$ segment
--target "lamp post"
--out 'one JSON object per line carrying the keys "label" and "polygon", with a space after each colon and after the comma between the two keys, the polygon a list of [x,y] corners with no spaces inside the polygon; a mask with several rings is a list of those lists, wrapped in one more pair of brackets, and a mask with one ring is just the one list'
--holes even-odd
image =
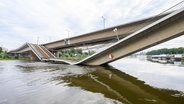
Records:
{"label": "lamp post", "polygon": [[69,33],[70,31],[68,29],[66,30],[67,34],[66,43],[69,44],[70,44],[70,40],[68,39],[70,38]]}
{"label": "lamp post", "polygon": [[39,43],[39,36],[37,36],[37,46]]}
{"label": "lamp post", "polygon": [[105,18],[106,17],[102,16],[103,22],[103,27],[105,30]]}
{"label": "lamp post", "polygon": [[52,40],[50,35],[49,38],[49,42],[53,41]]}
{"label": "lamp post", "polygon": [[119,42],[119,37],[117,32],[117,28],[113,29],[113,30],[115,33],[117,37],[117,38]]}

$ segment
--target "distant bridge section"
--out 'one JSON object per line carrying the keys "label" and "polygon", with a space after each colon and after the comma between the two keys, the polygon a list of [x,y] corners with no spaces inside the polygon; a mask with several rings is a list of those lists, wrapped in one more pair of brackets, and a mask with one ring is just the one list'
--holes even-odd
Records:
{"label": "distant bridge section", "polygon": [[27,44],[32,51],[40,61],[49,61],[51,59],[56,58],[52,53],[43,46],[40,45],[27,43]]}

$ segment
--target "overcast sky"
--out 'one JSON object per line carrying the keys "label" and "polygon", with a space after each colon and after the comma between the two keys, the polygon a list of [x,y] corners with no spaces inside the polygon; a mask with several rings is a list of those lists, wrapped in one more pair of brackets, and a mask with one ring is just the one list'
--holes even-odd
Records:
{"label": "overcast sky", "polygon": [[[37,43],[39,37],[39,43],[47,43],[53,41],[59,40],[64,38],[68,38],[68,33],[70,37],[98,30],[103,29],[103,22],[102,15],[105,19],[106,27],[109,27],[126,23],[148,17],[159,13],[174,5],[183,0],[0,0],[0,45],[9,49],[9,50],[18,48],[26,42]],[[184,36],[175,39],[155,47],[153,48],[172,47],[179,47],[184,46]]]}

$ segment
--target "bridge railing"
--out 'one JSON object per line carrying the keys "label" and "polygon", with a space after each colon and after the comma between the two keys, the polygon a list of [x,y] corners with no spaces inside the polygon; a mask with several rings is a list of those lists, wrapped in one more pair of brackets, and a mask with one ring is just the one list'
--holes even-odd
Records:
{"label": "bridge railing", "polygon": [[37,57],[41,62],[42,59],[42,55],[41,57],[39,53],[38,55],[38,53],[34,48],[32,44],[28,43],[27,44],[31,49],[32,51]]}

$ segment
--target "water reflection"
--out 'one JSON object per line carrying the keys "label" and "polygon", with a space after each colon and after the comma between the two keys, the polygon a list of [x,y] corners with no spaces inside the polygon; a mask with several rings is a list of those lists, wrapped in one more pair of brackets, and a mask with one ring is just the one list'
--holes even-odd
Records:
{"label": "water reflection", "polygon": [[111,99],[104,97],[104,95],[100,93],[96,93],[84,90],[77,86],[78,87],[70,87],[65,83],[59,83],[62,81],[52,80],[57,76],[62,76],[86,74],[90,70],[83,70],[83,68],[79,66],[60,65],[54,64],[40,63],[42,62],[33,63],[29,62],[25,63],[26,62],[22,63],[21,61],[9,61],[4,67],[7,69],[3,70],[3,74],[0,74],[0,86],[0,104],[122,104],[122,103],[113,99]]}
{"label": "water reflection", "polygon": [[[111,67],[95,67],[96,70],[92,72],[86,74],[80,75],[62,76],[58,76],[54,78],[56,80],[68,83],[69,86],[78,86],[84,89],[92,92],[101,93],[105,96],[112,99],[115,99],[122,102],[126,104],[171,104],[175,103],[180,104],[178,103],[184,102],[184,100],[181,92],[163,89],[160,89],[154,88],[148,85],[145,85],[143,81],[140,81],[135,78],[124,73]],[[176,95],[180,95],[181,96],[173,97]],[[110,75],[111,77],[108,76]]]}
{"label": "water reflection", "polygon": [[12,61],[4,62],[0,61],[0,67],[5,67],[0,74],[0,104],[180,104],[184,103],[184,96],[182,92],[171,90],[154,88],[135,78],[112,67],[108,66],[104,67],[74,66],[62,64],[56,64],[37,62],[32,62]]}
{"label": "water reflection", "polygon": [[163,64],[150,62],[146,60],[142,60],[135,58],[126,58],[122,59],[112,63],[110,64],[117,68],[123,72],[127,72],[126,73],[138,78],[138,79],[143,80],[148,84],[155,87],[164,88],[173,89],[177,90],[182,91],[184,92],[184,67],[172,64]]}

